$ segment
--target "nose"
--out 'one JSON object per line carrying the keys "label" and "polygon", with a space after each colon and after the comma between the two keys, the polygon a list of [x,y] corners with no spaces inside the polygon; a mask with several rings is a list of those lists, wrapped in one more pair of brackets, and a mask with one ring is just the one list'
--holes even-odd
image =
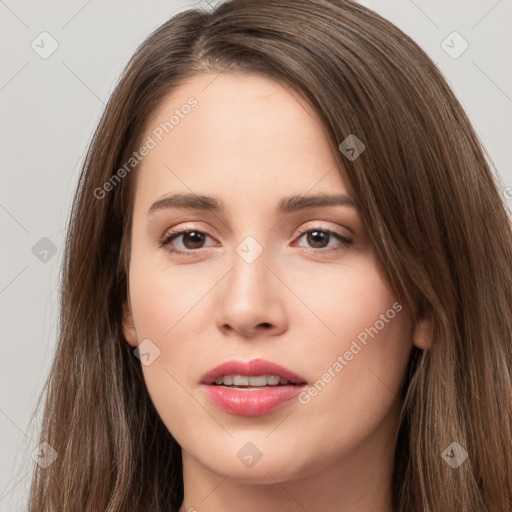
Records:
{"label": "nose", "polygon": [[284,298],[286,289],[282,282],[275,276],[275,271],[268,267],[264,251],[256,260],[249,263],[235,253],[233,259],[233,265],[218,291],[220,297],[215,312],[215,323],[224,335],[234,335],[239,337],[250,338],[274,336],[282,334],[288,327],[288,321]]}

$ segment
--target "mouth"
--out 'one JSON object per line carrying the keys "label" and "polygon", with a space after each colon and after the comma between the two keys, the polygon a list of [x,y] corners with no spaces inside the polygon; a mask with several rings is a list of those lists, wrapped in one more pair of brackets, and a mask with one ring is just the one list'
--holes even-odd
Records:
{"label": "mouth", "polygon": [[305,384],[307,383],[305,379],[288,369],[275,363],[270,362],[262,359],[254,359],[249,361],[232,360],[221,364],[211,370],[204,375],[201,380],[202,384],[244,389],[249,388],[258,388],[280,386],[293,386]]}
{"label": "mouth", "polygon": [[256,359],[246,362],[233,360],[219,365],[203,376],[201,383],[206,394],[213,404],[228,413],[240,416],[261,416],[272,412],[291,400],[299,394],[306,384],[305,379],[293,372],[279,365],[260,359]]}

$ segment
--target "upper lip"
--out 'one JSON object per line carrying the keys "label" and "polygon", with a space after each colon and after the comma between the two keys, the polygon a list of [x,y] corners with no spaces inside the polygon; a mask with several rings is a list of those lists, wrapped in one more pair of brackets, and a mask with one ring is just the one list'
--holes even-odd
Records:
{"label": "upper lip", "polygon": [[262,375],[270,375],[282,377],[295,384],[302,384],[306,383],[305,379],[299,375],[284,367],[275,363],[263,359],[257,358],[249,361],[235,360],[229,360],[215,367],[203,375],[201,379],[201,383],[206,384],[213,384],[218,377],[229,375],[255,376]]}

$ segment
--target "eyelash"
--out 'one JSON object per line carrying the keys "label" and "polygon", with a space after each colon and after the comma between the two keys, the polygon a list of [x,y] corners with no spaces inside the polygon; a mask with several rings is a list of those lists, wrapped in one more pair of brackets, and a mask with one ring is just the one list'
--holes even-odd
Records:
{"label": "eyelash", "polygon": [[[172,240],[184,234],[195,232],[209,236],[211,236],[204,232],[196,229],[178,229],[167,231],[165,235],[158,241],[158,245],[163,248],[166,247],[169,253],[186,256],[193,256],[198,250],[191,249],[187,251],[182,251],[168,246]],[[343,247],[339,247],[334,249],[319,249],[311,248],[310,250],[316,253],[323,253],[323,254],[341,251],[354,244],[354,241],[332,230],[317,227],[315,228],[305,228],[299,231],[298,238],[299,240],[304,234],[317,231],[325,233],[336,238],[342,243]]]}

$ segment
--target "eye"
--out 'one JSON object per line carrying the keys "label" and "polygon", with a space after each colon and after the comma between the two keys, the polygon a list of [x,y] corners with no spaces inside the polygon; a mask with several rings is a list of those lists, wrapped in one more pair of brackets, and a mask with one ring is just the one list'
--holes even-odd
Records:
{"label": "eye", "polygon": [[[342,250],[348,246],[352,245],[354,241],[339,233],[328,229],[324,229],[320,227],[304,229],[299,231],[300,235],[298,240],[305,238],[306,242],[311,245],[314,252],[328,253],[329,252]],[[334,239],[341,243],[341,247],[332,248],[325,250],[324,247],[329,247],[328,243]],[[304,247],[303,245],[299,245],[300,247]]]}
{"label": "eye", "polygon": [[[205,238],[210,236],[203,232],[195,229],[184,229],[182,230],[172,230],[167,232],[159,242],[160,247],[166,247],[171,253],[187,255],[193,254],[194,250],[202,248]],[[171,246],[171,242],[180,238],[183,237],[182,242],[185,250],[180,250]]]}
{"label": "eye", "polygon": [[[158,243],[159,247],[166,247],[170,253],[189,256],[194,254],[197,249],[203,248],[206,238],[212,238],[206,233],[196,229],[176,229],[168,231]],[[327,229],[316,227],[317,228],[304,229],[300,230],[298,240],[305,238],[306,242],[312,246],[311,249],[313,252],[326,253],[334,252],[342,250],[353,244],[353,241],[340,233]],[[172,245],[175,241],[181,238],[182,250],[178,249]],[[328,244],[332,240],[337,240],[340,246],[332,248]],[[298,247],[305,247],[303,244]]]}

